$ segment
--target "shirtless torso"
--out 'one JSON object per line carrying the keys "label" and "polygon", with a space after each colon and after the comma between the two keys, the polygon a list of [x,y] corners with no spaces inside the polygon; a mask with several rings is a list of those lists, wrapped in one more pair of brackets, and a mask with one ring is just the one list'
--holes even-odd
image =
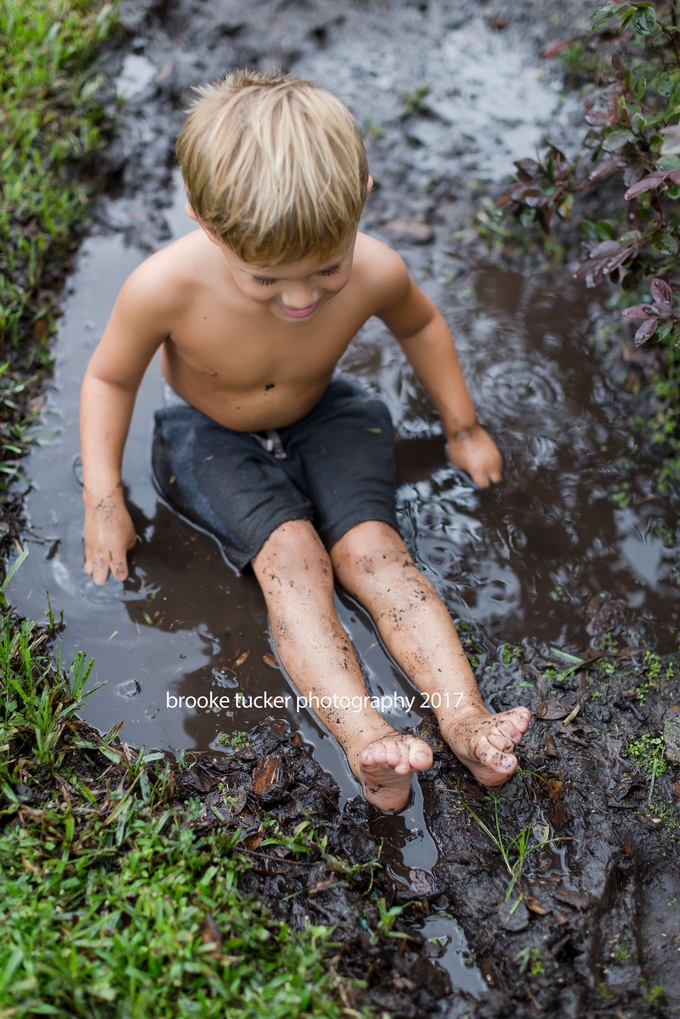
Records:
{"label": "shirtless torso", "polygon": [[154,354],[161,347],[161,367],[166,380],[181,397],[220,424],[246,433],[281,428],[304,417],[323,395],[337,363],[359,329],[373,315],[380,317],[395,335],[440,412],[452,460],[483,486],[500,478],[501,460],[495,445],[477,423],[448,327],[433,303],[411,279],[402,259],[385,244],[360,232],[325,260],[315,257],[290,265],[260,268],[240,258],[205,229],[198,229],[151,256],[126,281],[85,375],[81,405],[81,432],[84,480],[86,568],[97,584],[105,582],[109,569],[119,580],[127,575],[126,550],[134,544],[134,530],[122,496],[121,460],[137,389]]}

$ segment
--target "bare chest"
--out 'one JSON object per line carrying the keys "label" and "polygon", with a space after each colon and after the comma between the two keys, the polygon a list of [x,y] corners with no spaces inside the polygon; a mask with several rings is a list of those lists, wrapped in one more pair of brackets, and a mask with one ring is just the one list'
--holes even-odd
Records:
{"label": "bare chest", "polygon": [[205,299],[177,322],[164,346],[164,359],[173,372],[204,379],[219,389],[246,390],[260,388],[270,383],[307,385],[330,373],[363,323],[362,315],[327,303],[313,321],[288,325],[269,312],[250,317],[219,301]]}

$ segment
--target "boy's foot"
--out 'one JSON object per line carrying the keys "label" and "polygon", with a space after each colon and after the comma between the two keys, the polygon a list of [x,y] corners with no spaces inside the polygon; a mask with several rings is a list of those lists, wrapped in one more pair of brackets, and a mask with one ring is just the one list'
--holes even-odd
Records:
{"label": "boy's foot", "polygon": [[416,737],[393,732],[368,744],[361,752],[358,765],[359,777],[366,800],[381,810],[388,812],[397,812],[403,809],[408,801],[413,773],[427,770],[432,766],[433,758],[431,749],[426,742]]}
{"label": "boy's foot", "polygon": [[491,714],[483,707],[470,707],[455,712],[447,723],[440,719],[440,728],[446,741],[458,758],[472,773],[481,784],[488,786],[502,785],[516,770],[519,762],[513,752],[527,729],[531,716],[527,708],[520,706],[498,714]]}

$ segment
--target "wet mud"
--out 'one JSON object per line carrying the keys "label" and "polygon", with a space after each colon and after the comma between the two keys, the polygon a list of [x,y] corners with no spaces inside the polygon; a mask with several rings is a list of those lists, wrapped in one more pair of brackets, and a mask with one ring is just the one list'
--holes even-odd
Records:
{"label": "wet mud", "polygon": [[[481,183],[492,188],[549,131],[568,146],[580,105],[562,94],[559,76],[539,59],[543,46],[574,34],[592,4],[525,3],[500,11],[491,3],[206,3],[122,7],[127,36],[105,66],[126,103],[107,163],[112,188],[96,207],[97,229],[83,245],[64,307],[55,375],[26,471],[34,487],[26,499],[28,557],[7,593],[22,614],[41,619],[48,590],[54,611],[64,610],[63,656],[82,648],[96,659],[83,717],[102,732],[121,722],[127,743],[192,754],[180,788],[205,804],[200,826],[238,828],[253,859],[250,887],[290,922],[338,923],[338,972],[368,978],[365,1000],[394,1016],[680,1015],[677,769],[654,756],[664,719],[674,717],[680,549],[676,492],[657,493],[660,462],[629,421],[646,408],[634,391],[655,366],[604,350],[607,310],[565,275],[471,262],[463,237]],[[406,542],[456,618],[488,705],[498,711],[522,702],[537,712],[520,758],[523,772],[490,799],[445,748],[418,698],[409,712],[399,698],[415,692],[387,655],[363,610],[338,591],[338,611],[358,651],[370,691],[392,699],[385,715],[397,726],[420,727],[436,748],[435,767],[415,786],[413,805],[397,818],[382,817],[363,804],[342,755],[310,713],[295,710],[295,692],[277,665],[261,594],[252,575],[235,576],[212,539],[179,520],[152,488],[149,458],[153,412],[163,401],[160,375],[154,362],[140,390],[124,463],[125,488],[139,538],[128,581],[96,588],[82,572],[82,512],[78,459],[77,405],[80,380],[121,284],[147,253],[190,229],[171,146],[193,85],[240,66],[282,67],[326,84],[348,101],[365,133],[375,183],[363,227],[393,244],[450,322],[480,418],[500,443],[506,462],[504,483],[483,493],[447,462],[439,420],[396,344],[379,322],[368,322],[341,364],[387,401],[397,428],[398,514]],[[328,839],[327,857],[302,867],[259,846],[267,816],[290,832],[308,814]],[[379,897],[388,905],[407,905],[395,925],[407,939],[376,938]],[[509,891],[522,831],[528,857]],[[500,838],[509,862],[483,826]]]}

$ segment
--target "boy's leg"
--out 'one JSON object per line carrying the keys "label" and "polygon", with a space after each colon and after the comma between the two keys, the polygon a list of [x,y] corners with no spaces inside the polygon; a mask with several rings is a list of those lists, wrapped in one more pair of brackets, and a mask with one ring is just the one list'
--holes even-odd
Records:
{"label": "boy's leg", "polygon": [[499,714],[489,714],[483,703],[474,677],[447,609],[431,584],[414,564],[400,536],[390,525],[377,521],[367,521],[354,527],[332,546],[330,554],[336,576],[342,586],[370,612],[390,653],[420,690],[431,695],[438,693],[441,698],[440,706],[433,708],[443,736],[459,758],[484,785],[499,785],[518,768],[514,750],[527,728],[530,718],[529,710],[521,706]]}
{"label": "boy's leg", "polygon": [[278,527],[270,536],[253,560],[253,567],[266,599],[274,641],[283,665],[303,697],[319,699],[312,702],[312,709],[344,749],[353,773],[361,782],[366,798],[382,810],[401,810],[407,803],[413,771],[427,770],[432,764],[432,751],[424,741],[398,733],[367,702],[367,691],[351,642],[335,611],[333,568],[328,554],[310,522],[305,520],[293,520]]}

